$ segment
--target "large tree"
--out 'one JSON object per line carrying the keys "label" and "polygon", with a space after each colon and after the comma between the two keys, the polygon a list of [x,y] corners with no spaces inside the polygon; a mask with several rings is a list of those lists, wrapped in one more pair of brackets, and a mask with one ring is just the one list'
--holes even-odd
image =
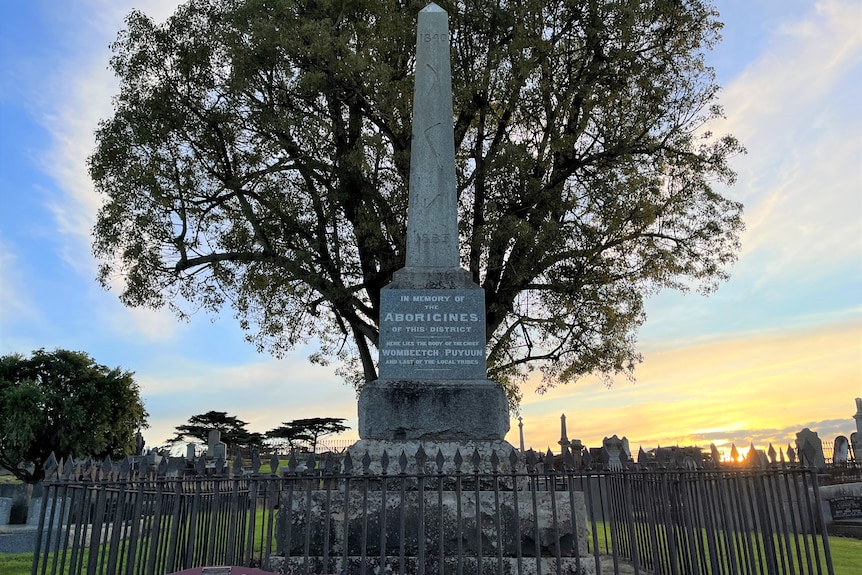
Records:
{"label": "large tree", "polygon": [[169,439],[168,443],[176,443],[184,441],[191,437],[207,444],[210,431],[216,430],[220,432],[220,440],[228,446],[251,447],[261,447],[264,436],[256,432],[252,432],[247,429],[248,422],[240,420],[235,416],[226,414],[228,412],[210,411],[205,413],[191,416],[186,424],[179,425],[175,428],[176,432],[175,436]]}
{"label": "large tree", "polygon": [[316,452],[318,439],[325,436],[340,433],[350,428],[344,424],[345,418],[304,418],[281,423],[282,425],[266,433],[267,438],[275,440],[286,440],[292,450],[297,448],[297,443],[306,442],[310,444],[312,452]]}
{"label": "large tree", "polygon": [[[106,287],[122,277],[121,301],[130,306],[171,307],[182,316],[199,307],[215,312],[231,306],[251,342],[277,355],[312,337],[322,344],[317,359],[353,358],[364,380],[375,379],[381,289],[404,263],[416,14],[426,2],[408,0],[190,0],[162,25],[135,11],[113,46],[112,66],[121,81],[112,116],[100,124],[89,169],[104,202],[95,229],[94,251],[102,262],[100,280]],[[704,55],[720,37],[718,15],[707,0],[470,0],[441,2],[450,15],[462,263],[486,292],[489,377],[513,385],[535,367],[544,372],[544,386],[573,381],[586,374],[630,375],[637,361],[636,334],[644,320],[643,299],[661,288],[714,290],[738,252],[742,206],[717,191],[735,179],[727,160],[742,149],[732,136],[712,136],[706,124],[722,114],[715,101],[718,88]]]}
{"label": "large tree", "polygon": [[53,451],[59,459],[71,456],[120,457],[135,452],[135,433],[146,425],[147,414],[139,394],[139,388],[131,372],[98,364],[86,353],[59,349],[51,352],[40,349],[25,357],[17,353],[0,357],[0,463],[20,479],[33,484],[44,477],[43,463]]}

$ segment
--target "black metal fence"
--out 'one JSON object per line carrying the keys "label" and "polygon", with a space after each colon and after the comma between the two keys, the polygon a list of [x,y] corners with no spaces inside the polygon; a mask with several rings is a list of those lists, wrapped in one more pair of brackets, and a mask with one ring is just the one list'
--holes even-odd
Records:
{"label": "black metal fence", "polygon": [[32,574],[159,575],[206,565],[246,565],[283,573],[371,573],[462,574],[551,573],[760,574],[833,574],[828,539],[817,518],[820,505],[816,474],[784,463],[765,470],[643,470],[634,465],[625,470],[571,469],[571,458],[516,453],[426,455],[421,449],[416,453],[359,459],[309,456],[303,463],[292,458],[279,474],[279,461],[269,462],[274,473],[261,474],[258,460],[246,468],[239,459],[229,468],[222,462],[163,460],[157,468],[138,469],[130,462],[51,463],[41,504],[41,525]]}

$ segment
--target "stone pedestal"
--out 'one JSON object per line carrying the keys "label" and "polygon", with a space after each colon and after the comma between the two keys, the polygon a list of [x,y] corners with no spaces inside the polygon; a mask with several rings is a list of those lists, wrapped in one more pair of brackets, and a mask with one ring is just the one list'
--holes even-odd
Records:
{"label": "stone pedestal", "polygon": [[364,439],[391,440],[502,440],[509,429],[508,404],[502,387],[497,383],[487,380],[378,380],[366,384],[359,397],[359,435]]}
{"label": "stone pedestal", "polygon": [[12,498],[0,497],[0,526],[9,524],[11,515],[12,505],[13,501]]}

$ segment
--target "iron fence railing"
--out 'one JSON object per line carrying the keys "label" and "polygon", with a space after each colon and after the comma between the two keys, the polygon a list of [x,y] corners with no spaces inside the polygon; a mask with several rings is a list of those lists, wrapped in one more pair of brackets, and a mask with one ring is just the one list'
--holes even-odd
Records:
{"label": "iron fence railing", "polygon": [[553,459],[552,455],[505,453],[428,456],[420,449],[417,453],[386,454],[375,462],[367,455],[356,462],[349,452],[341,458],[290,460],[279,475],[280,462],[269,462],[275,474],[261,474],[257,460],[248,469],[238,460],[229,468],[222,462],[163,460],[157,468],[138,469],[126,462],[49,463],[32,574],[160,575],[206,565],[245,565],[283,573],[401,573],[408,574],[604,573],[805,575],[833,573],[827,536],[817,517],[820,504],[816,474],[786,463],[763,470],[643,470],[634,465],[621,471],[570,468],[571,458]]}

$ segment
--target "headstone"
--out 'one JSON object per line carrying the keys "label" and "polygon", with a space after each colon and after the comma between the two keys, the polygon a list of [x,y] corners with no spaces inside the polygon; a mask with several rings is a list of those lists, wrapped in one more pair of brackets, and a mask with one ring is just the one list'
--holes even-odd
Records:
{"label": "headstone", "polygon": [[840,435],[835,438],[833,445],[833,464],[844,465],[848,463],[849,457],[849,442],[846,436]]}
{"label": "headstone", "polygon": [[850,443],[852,448],[853,456],[854,461],[858,462],[862,462],[862,434],[857,432],[853,432],[850,437]]}
{"label": "headstone", "polygon": [[857,520],[862,519],[862,497],[849,495],[832,498],[829,503],[832,519],[837,521],[846,520]]}
{"label": "headstone", "polygon": [[186,446],[186,459],[190,460],[194,460],[196,456],[196,447],[194,443],[188,443]]}
{"label": "headstone", "polygon": [[855,461],[862,461],[862,398],[855,398],[857,411],[853,416],[856,422],[856,432],[851,434],[851,445]]}
{"label": "headstone", "polygon": [[208,433],[208,440],[207,459],[226,461],[226,445],[220,441],[220,430],[210,430]]}
{"label": "headstone", "polygon": [[394,273],[392,282],[381,290],[379,352],[379,379],[366,384],[359,397],[359,436],[364,440],[456,440],[502,440],[509,428],[508,405],[502,386],[487,379],[484,290],[473,282],[470,273],[460,267],[454,151],[454,133],[449,46],[448,16],[442,8],[432,3],[419,12],[418,25],[406,251],[406,266]]}
{"label": "headstone", "polygon": [[797,440],[797,454],[801,464],[805,467],[816,470],[821,472],[826,470],[826,465],[822,447],[822,443],[817,433],[812,431],[808,428],[805,428],[796,434]]}
{"label": "headstone", "polygon": [[605,469],[614,470],[620,470],[624,468],[626,463],[629,459],[624,449],[624,442],[614,434],[612,437],[603,439],[603,451],[605,459],[604,463]]}

